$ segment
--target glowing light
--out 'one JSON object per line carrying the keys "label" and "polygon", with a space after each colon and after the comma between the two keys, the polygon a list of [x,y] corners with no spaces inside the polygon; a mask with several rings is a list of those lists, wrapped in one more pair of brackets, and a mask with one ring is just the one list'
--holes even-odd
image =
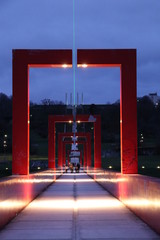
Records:
{"label": "glowing light", "polygon": [[70,121],[69,119],[69,123],[72,123],[71,119]]}
{"label": "glowing light", "polygon": [[160,169],[160,166],[157,166],[157,169]]}
{"label": "glowing light", "polygon": [[[68,173],[64,173],[63,175],[72,176],[77,176],[77,173],[70,173],[72,174]],[[87,175],[84,173],[78,173],[78,176],[82,175],[80,176],[84,175],[82,176],[86,175],[85,176]]]}
{"label": "glowing light", "polygon": [[61,174],[61,171],[57,172],[59,171],[51,173],[37,173],[36,176],[55,176],[56,174],[58,177],[60,172]]}
{"label": "glowing light", "polygon": [[154,206],[153,205],[156,207],[160,207],[160,202],[159,201],[155,201],[144,199],[132,199],[134,200],[129,199],[131,200],[126,200],[123,202],[127,205],[136,206],[143,206],[144,207],[145,206],[146,207],[150,205]]}
{"label": "glowing light", "polygon": [[98,179],[98,182],[116,182],[114,183],[119,182],[124,182],[127,180],[124,178],[120,178],[116,179],[112,178],[108,179],[110,178],[102,178]]}
{"label": "glowing light", "polygon": [[67,64],[63,64],[62,66],[63,68],[67,68],[69,66]]}
{"label": "glowing light", "polygon": [[35,201],[31,203],[30,202],[29,208],[38,209],[62,209],[60,210],[69,209],[101,209],[113,207],[118,207],[122,206],[122,204],[121,202],[117,200],[103,199],[97,198],[99,199],[92,199],[74,200],[63,200],[59,199],[55,200],[49,200]]}
{"label": "glowing light", "polygon": [[75,37],[75,0],[73,0],[73,46],[72,57],[73,61],[72,59],[73,65],[73,97],[74,107],[76,103],[75,95],[76,83],[76,79],[75,81],[76,77],[76,63],[77,65],[76,60],[76,52]]}
{"label": "glowing light", "polygon": [[49,183],[53,182],[53,179],[24,179],[20,181],[23,183],[40,183],[44,182]]}
{"label": "glowing light", "polygon": [[107,167],[110,169],[112,169],[112,166]]}
{"label": "glowing light", "polygon": [[37,169],[41,169],[41,167],[37,167]]}
{"label": "glowing light", "polygon": [[[63,182],[61,183],[69,182],[73,182],[71,183],[75,182],[75,180],[73,179],[57,179],[56,182]],[[76,183],[77,182],[94,182],[94,180],[92,179],[87,179],[89,178],[85,179],[76,179]],[[67,173],[67,175],[68,175],[68,174]]]}
{"label": "glowing light", "polygon": [[30,121],[28,119],[28,124],[30,124]]}
{"label": "glowing light", "polygon": [[7,137],[7,134],[5,134],[4,137]]}
{"label": "glowing light", "polygon": [[7,170],[8,170],[7,166],[6,169]]}
{"label": "glowing light", "polygon": [[74,200],[63,200],[59,199],[57,200],[49,200],[35,201],[31,203],[30,202],[29,208],[40,209],[72,209],[74,206]]}
{"label": "glowing light", "polygon": [[6,210],[12,208],[17,209],[18,207],[18,209],[22,206],[24,206],[25,202],[26,201],[18,201],[7,200],[0,202],[0,209],[5,209]]}
{"label": "glowing light", "polygon": [[83,69],[84,68],[87,68],[88,66],[88,65],[84,63],[85,64],[82,64]]}
{"label": "glowing light", "polygon": [[142,166],[142,169],[146,168],[144,167],[146,166]]}
{"label": "glowing light", "polygon": [[80,120],[78,120],[77,123],[80,123]]}

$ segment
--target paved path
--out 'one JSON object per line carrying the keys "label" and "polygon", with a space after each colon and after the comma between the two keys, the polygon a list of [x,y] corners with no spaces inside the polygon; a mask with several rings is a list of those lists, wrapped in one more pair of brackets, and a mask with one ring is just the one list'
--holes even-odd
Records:
{"label": "paved path", "polygon": [[36,199],[31,203],[9,224],[0,233],[0,240],[44,240],[59,239],[64,240],[68,239],[79,240],[86,240],[123,239],[129,240],[134,239],[142,240],[160,239],[160,236],[156,235],[146,224],[141,221],[133,214],[119,201],[113,197],[100,186],[85,174],[84,173],[74,174],[67,173],[61,177]]}

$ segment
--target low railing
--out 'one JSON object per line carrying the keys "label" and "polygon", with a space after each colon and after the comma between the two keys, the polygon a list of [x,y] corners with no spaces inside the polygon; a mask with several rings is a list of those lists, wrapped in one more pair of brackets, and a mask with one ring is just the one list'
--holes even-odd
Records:
{"label": "low railing", "polygon": [[95,180],[114,196],[124,203],[128,208],[132,211],[158,233],[160,234],[160,179],[136,174],[129,175],[111,171],[100,169],[95,169],[91,168],[87,170],[88,175],[92,177]]}
{"label": "low railing", "polygon": [[5,177],[0,179],[0,228],[1,228],[13,218],[24,208],[35,198],[59,177],[62,173],[62,171],[56,170],[57,171],[51,170],[41,172],[32,174],[25,176],[20,175]]}

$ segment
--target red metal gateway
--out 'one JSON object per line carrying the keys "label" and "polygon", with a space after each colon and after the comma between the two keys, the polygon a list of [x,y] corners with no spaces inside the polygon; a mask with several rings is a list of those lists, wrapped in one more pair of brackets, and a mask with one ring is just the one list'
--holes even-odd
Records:
{"label": "red metal gateway", "polygon": [[78,67],[83,67],[85,63],[86,67],[119,67],[121,75],[120,80],[120,120],[121,142],[121,172],[124,174],[136,174],[138,171],[137,146],[137,88],[136,83],[137,85],[136,77],[137,79],[136,72],[136,49],[88,49],[77,49],[77,63]]}
{"label": "red metal gateway", "polygon": [[[101,49],[97,50],[93,49],[88,50],[86,49],[79,49],[77,52],[77,67],[83,67],[85,63],[89,67],[120,67],[121,74],[120,85],[120,116],[121,138],[121,172],[125,174],[136,173],[138,169],[137,150],[137,107],[136,84],[136,49],[119,49],[115,50],[109,49]],[[12,173],[15,174],[25,175],[29,174],[29,127],[30,123],[29,104],[29,68],[32,67],[64,67],[62,66],[72,67],[72,50],[13,50],[13,136]],[[101,168],[101,134],[100,121],[96,121],[95,124],[94,131],[95,159],[95,168]],[[50,150],[49,154],[50,162],[54,166],[54,160],[55,150]],[[54,135],[54,128],[51,128],[51,132],[48,133]]]}
{"label": "red metal gateway", "polygon": [[[56,122],[72,122],[73,120],[73,115],[57,115],[53,116],[51,114],[48,118],[48,167],[54,169],[55,167],[55,145],[56,141],[55,136],[55,126]],[[94,167],[97,168],[101,168],[101,119],[100,115],[94,115],[94,117],[96,120],[94,123]],[[88,122],[90,121],[89,117],[91,116],[89,115],[77,115],[76,117],[76,121],[79,122]]]}
{"label": "red metal gateway", "polygon": [[29,130],[30,126],[29,95],[29,67],[50,67],[52,68],[57,67],[63,67],[64,63],[68,67],[72,67],[72,50],[13,50],[13,130],[12,165],[12,173],[15,174],[25,175],[29,174]]}
{"label": "red metal gateway", "polygon": [[[63,148],[63,144],[66,142],[63,142],[63,138],[66,137],[71,137],[73,133],[59,133],[58,136],[58,164],[61,168],[62,167],[64,163],[63,158],[64,160],[63,155],[64,155]],[[91,165],[91,133],[82,133],[78,132],[77,134],[76,132],[76,136],[81,138],[85,138],[86,140],[87,159],[87,161],[84,161],[84,165],[90,167]],[[80,141],[76,141],[77,143]],[[69,142],[72,143],[72,141]]]}

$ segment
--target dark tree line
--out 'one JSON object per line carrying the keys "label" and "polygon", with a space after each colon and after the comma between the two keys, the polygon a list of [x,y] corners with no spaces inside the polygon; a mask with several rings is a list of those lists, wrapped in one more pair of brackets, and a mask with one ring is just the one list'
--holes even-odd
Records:
{"label": "dark tree line", "polygon": [[[146,142],[152,141],[152,144],[157,150],[160,149],[160,105],[154,105],[152,101],[146,96],[142,98],[138,99],[137,103],[138,127],[138,143],[140,147],[145,146]],[[102,143],[119,143],[120,139],[120,107],[118,102],[113,104],[99,105],[85,105],[77,109],[77,114],[101,114],[102,134]],[[71,109],[67,109],[65,105],[61,102],[57,101],[53,101],[49,99],[42,100],[40,105],[33,103],[30,104],[30,125],[31,131],[35,133],[45,140],[48,136],[48,115],[53,114],[57,115],[66,114],[72,114]],[[3,153],[4,149],[3,144],[4,139],[4,135],[7,134],[7,150],[11,153],[12,143],[12,96],[8,96],[3,93],[0,93],[0,153]],[[91,131],[91,125],[87,124],[80,124],[78,127],[80,131]],[[57,126],[62,132],[64,128],[61,123]],[[141,134],[143,134],[144,141],[141,145],[140,142]]]}

